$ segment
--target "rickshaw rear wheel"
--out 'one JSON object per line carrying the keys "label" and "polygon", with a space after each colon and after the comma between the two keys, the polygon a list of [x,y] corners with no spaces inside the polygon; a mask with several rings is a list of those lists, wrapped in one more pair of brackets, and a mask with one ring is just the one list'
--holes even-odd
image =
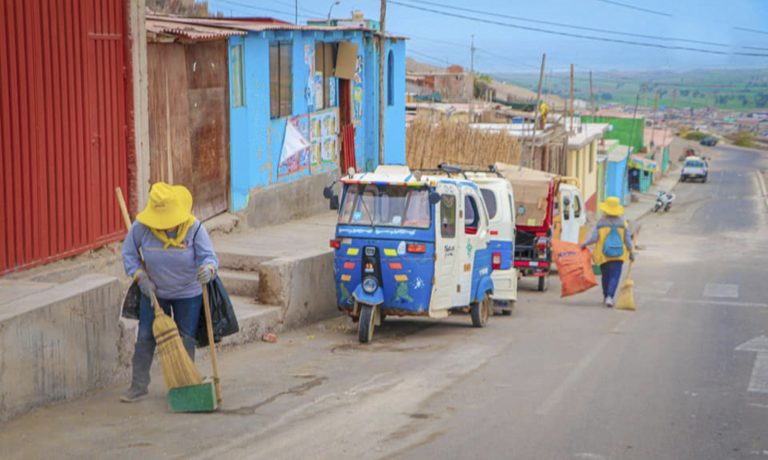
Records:
{"label": "rickshaw rear wheel", "polygon": [[470,313],[473,327],[480,328],[486,326],[491,310],[492,300],[489,293],[486,293],[484,297],[480,302],[476,302],[471,305]]}
{"label": "rickshaw rear wheel", "polygon": [[544,275],[538,278],[538,290],[539,292],[543,292],[547,290],[549,286],[549,273],[545,273]]}
{"label": "rickshaw rear wheel", "polygon": [[372,341],[375,324],[375,307],[368,305],[362,305],[360,308],[360,313],[358,325],[358,336],[359,342],[364,344]]}

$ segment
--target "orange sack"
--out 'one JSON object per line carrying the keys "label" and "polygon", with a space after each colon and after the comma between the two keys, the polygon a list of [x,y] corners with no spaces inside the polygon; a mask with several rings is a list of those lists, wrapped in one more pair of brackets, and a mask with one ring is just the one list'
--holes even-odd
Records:
{"label": "orange sack", "polygon": [[555,263],[557,264],[557,268],[561,283],[561,297],[568,297],[585,291],[597,285],[598,284],[592,268],[592,255],[588,249],[581,249],[580,245],[558,240],[552,240],[552,249]]}

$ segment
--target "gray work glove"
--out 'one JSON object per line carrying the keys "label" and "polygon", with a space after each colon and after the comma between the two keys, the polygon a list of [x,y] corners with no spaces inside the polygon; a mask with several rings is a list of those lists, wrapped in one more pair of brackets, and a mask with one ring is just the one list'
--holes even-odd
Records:
{"label": "gray work glove", "polygon": [[135,279],[137,282],[140,290],[145,297],[151,298],[152,294],[156,292],[156,285],[150,280],[148,275],[142,270],[135,275]]}
{"label": "gray work glove", "polygon": [[202,285],[209,283],[213,278],[216,272],[215,267],[211,264],[207,264],[199,267],[197,275],[197,281]]}

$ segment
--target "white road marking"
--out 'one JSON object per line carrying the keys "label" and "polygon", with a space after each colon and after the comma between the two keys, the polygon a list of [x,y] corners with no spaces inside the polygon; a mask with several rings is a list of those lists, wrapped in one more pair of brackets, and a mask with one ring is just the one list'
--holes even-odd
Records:
{"label": "white road marking", "polygon": [[643,283],[643,286],[635,285],[635,292],[639,294],[656,294],[665,295],[669,292],[673,285],[673,282],[665,281],[657,282]]}
{"label": "white road marking", "polygon": [[577,453],[573,456],[578,459],[593,460],[605,460],[606,458],[605,456],[598,454],[597,454],[586,452],[582,453]]}
{"label": "white road marking", "polygon": [[706,283],[704,291],[703,296],[710,298],[724,298],[739,299],[739,289],[738,285],[732,284],[710,283]]}
{"label": "white road marking", "polygon": [[759,308],[768,308],[768,303],[748,302],[717,300],[693,299],[669,298],[645,298],[643,303],[650,302],[658,302],[671,303],[695,305],[727,306],[732,307]]}
{"label": "white road marking", "polygon": [[[547,415],[563,398],[570,387],[576,384],[589,366],[613,337],[612,335],[607,335],[586,355],[581,359],[562,382],[536,410],[536,415]],[[621,322],[617,324],[614,330],[619,330],[624,323],[629,320],[630,316],[626,316]]]}
{"label": "white road marking", "polygon": [[753,407],[763,408],[768,409],[768,404],[753,403],[749,403],[748,406]]}
{"label": "white road marking", "polygon": [[750,380],[747,391],[759,393],[768,393],[768,338],[762,335],[752,339],[736,348],[737,351],[757,352]]}

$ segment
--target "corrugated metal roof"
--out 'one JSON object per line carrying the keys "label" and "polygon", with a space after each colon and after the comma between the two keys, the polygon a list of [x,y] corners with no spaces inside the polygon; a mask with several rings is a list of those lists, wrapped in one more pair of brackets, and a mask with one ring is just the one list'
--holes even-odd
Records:
{"label": "corrugated metal roof", "polygon": [[245,35],[247,32],[238,29],[218,26],[178,21],[174,18],[147,16],[146,21],[146,31],[158,34],[168,34],[192,40],[204,40],[221,39],[236,35]]}
{"label": "corrugated metal roof", "polygon": [[[243,35],[247,32],[255,32],[275,30],[328,31],[362,31],[376,33],[374,29],[359,27],[348,27],[294,24],[269,18],[186,18],[166,16],[147,15],[147,31],[155,31],[150,29],[150,22],[161,24],[167,28],[161,32],[179,35],[189,38],[196,38],[200,39],[226,37],[233,35]],[[401,39],[407,38],[401,36],[387,35],[388,38]],[[206,35],[206,33],[214,34],[217,30],[225,35]],[[187,33],[198,36],[186,36]],[[198,35],[195,31],[200,31]]]}

